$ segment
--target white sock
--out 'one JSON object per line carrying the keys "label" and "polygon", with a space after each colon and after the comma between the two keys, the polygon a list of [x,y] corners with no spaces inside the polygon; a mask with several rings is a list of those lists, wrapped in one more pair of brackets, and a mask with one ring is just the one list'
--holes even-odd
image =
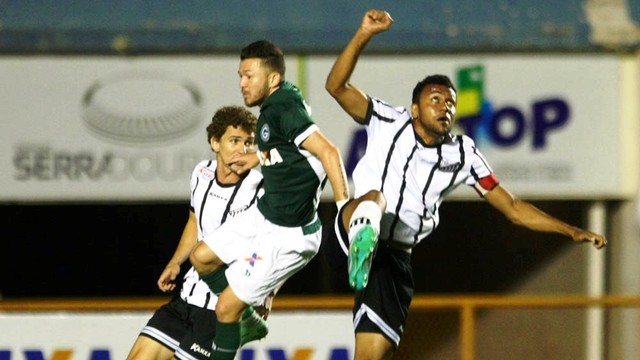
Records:
{"label": "white sock", "polygon": [[363,226],[368,224],[372,226],[376,233],[379,233],[381,217],[382,215],[379,207],[377,203],[373,201],[368,200],[360,203],[353,213],[349,221],[350,226],[349,229],[349,241],[355,237],[355,235]]}

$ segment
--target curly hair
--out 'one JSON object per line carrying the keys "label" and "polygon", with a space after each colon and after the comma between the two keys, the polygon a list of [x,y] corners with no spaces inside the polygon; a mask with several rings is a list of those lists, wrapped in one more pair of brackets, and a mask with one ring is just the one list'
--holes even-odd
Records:
{"label": "curly hair", "polygon": [[246,108],[238,106],[224,106],[217,110],[213,116],[211,122],[206,128],[207,134],[207,143],[213,138],[220,140],[223,135],[229,126],[238,127],[250,134],[255,132],[257,123],[257,119],[255,115]]}

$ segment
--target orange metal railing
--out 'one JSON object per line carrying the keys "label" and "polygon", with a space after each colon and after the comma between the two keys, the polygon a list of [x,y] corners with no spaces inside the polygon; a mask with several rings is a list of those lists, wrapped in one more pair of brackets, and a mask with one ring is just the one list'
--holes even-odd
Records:
{"label": "orange metal railing", "polygon": [[[441,296],[422,295],[414,297],[411,308],[422,310],[453,310],[458,311],[460,320],[459,333],[462,360],[475,360],[475,340],[476,314],[478,310],[496,308],[512,309],[519,308],[537,309],[542,308],[590,308],[595,307],[606,308],[633,307],[640,308],[640,296],[611,295],[600,297],[592,297],[577,295],[551,295],[537,296],[519,295],[515,296],[507,295],[481,295],[465,296],[461,295]],[[41,311],[102,311],[125,310],[154,310],[170,299],[165,297],[155,298],[108,298],[12,299],[0,300],[0,312]],[[278,310],[351,310],[353,298],[347,295],[333,296],[282,296],[275,298],[274,308]]]}

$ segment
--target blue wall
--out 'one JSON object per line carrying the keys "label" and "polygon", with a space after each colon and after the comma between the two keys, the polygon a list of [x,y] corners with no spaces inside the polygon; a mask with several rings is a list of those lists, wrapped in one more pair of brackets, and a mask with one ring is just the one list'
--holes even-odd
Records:
{"label": "blue wall", "polygon": [[[476,52],[559,51],[611,51],[589,40],[591,28],[584,11],[586,0],[496,0],[408,1],[404,0],[362,1],[319,0],[315,1],[277,0],[214,1],[198,0],[189,1],[175,0],[142,1],[104,0],[14,1],[0,0],[0,53],[117,53],[116,49],[129,53],[196,53],[235,52],[248,43],[259,38],[267,38],[279,44],[286,52],[331,53],[339,51],[358,25],[365,10],[369,8],[385,8],[396,21],[391,30],[369,45],[368,52]],[[640,25],[640,0],[627,0],[630,18]],[[625,45],[626,49],[639,49],[640,44]]]}

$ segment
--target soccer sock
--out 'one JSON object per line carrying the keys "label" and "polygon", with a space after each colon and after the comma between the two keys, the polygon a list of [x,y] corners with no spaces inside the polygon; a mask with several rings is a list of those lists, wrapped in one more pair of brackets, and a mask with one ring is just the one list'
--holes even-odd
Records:
{"label": "soccer sock", "polygon": [[233,360],[240,346],[240,325],[238,322],[230,323],[223,323],[218,321],[216,325],[216,334],[214,339],[211,359],[222,360]]}
{"label": "soccer sock", "polygon": [[219,295],[228,286],[228,282],[224,272],[228,266],[224,265],[219,268],[208,274],[201,276],[201,278],[209,287],[214,294]]}
{"label": "soccer sock", "polygon": [[[228,281],[225,274],[225,270],[229,267],[225,265],[211,273],[201,276],[201,279],[208,285],[211,290],[215,295],[219,295],[228,285]],[[249,307],[243,314],[243,319],[245,319],[252,315],[253,311],[254,311],[252,307]]]}
{"label": "soccer sock", "polygon": [[367,200],[362,202],[357,206],[352,215],[349,222],[349,237],[350,241],[363,226],[368,224],[372,226],[376,233],[379,233],[381,217],[382,216],[380,208],[376,202]]}
{"label": "soccer sock", "polygon": [[255,312],[252,306],[249,306],[244,312],[241,320],[245,320],[253,315],[254,311]]}

